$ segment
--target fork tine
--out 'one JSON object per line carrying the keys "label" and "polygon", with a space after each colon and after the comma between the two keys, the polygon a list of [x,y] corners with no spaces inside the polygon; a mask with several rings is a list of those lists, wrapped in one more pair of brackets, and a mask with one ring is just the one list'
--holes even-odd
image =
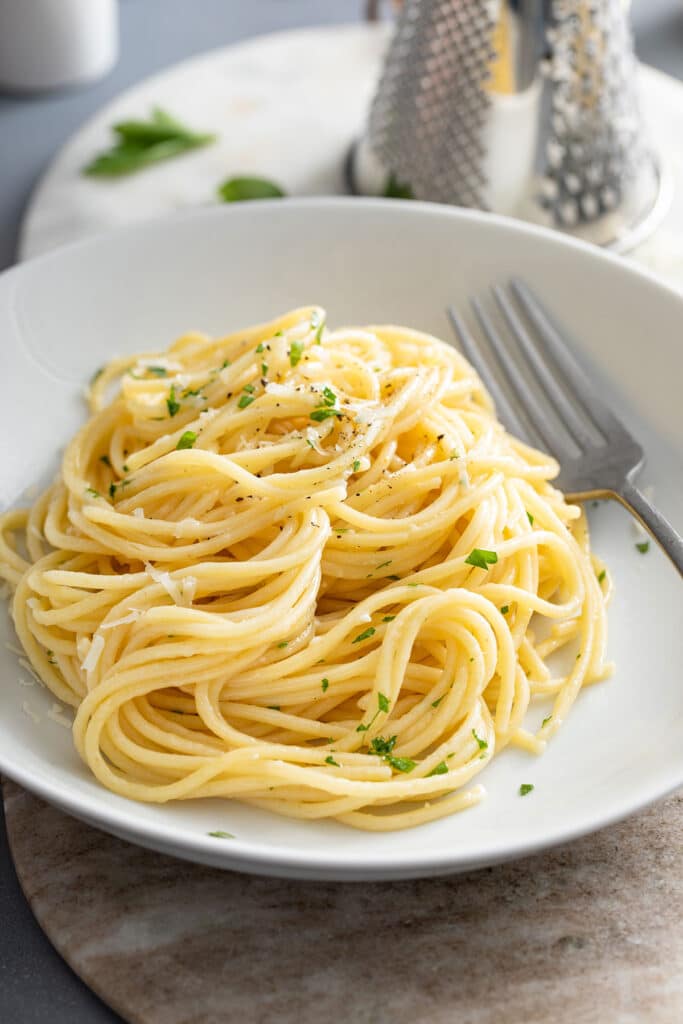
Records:
{"label": "fork tine", "polygon": [[553,423],[540,403],[529,403],[530,391],[528,383],[509,351],[504,340],[495,328],[479,299],[472,299],[471,304],[479,322],[502,369],[505,374],[509,384],[516,394],[530,422],[541,438],[544,446],[559,459],[567,457],[574,453],[569,450],[564,432]]}
{"label": "fork tine", "polygon": [[525,439],[533,444],[537,443],[529,436],[529,429],[525,427],[502,390],[499,386],[495,376],[478,346],[455,307],[449,306],[447,311],[453,327],[465,356],[475,368],[492,397],[497,411],[498,417],[509,431],[521,439]]}
{"label": "fork tine", "polygon": [[542,340],[544,345],[565,377],[573,393],[573,398],[605,438],[613,439],[617,434],[623,438],[631,439],[624,426],[602,402],[595,388],[584,371],[528,286],[521,279],[512,279],[511,287],[522,308]]}
{"label": "fork tine", "polygon": [[500,285],[493,288],[495,297],[509,327],[526,359],[531,366],[546,396],[562,423],[577,443],[580,449],[584,450],[595,443],[590,431],[586,428],[585,421],[576,411],[577,405],[569,400],[550,366],[546,361],[520,319],[505,291]]}

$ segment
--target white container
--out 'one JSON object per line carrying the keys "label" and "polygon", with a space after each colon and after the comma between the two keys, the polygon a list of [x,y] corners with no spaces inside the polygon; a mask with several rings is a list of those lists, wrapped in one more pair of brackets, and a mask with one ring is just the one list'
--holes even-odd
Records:
{"label": "white container", "polygon": [[91,82],[105,75],[117,62],[119,41],[117,0],[0,0],[0,87],[16,90],[45,90]]}

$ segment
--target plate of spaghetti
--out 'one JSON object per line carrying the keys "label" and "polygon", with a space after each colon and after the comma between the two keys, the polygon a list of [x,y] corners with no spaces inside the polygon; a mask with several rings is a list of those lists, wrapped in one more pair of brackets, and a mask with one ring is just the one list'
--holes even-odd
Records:
{"label": "plate of spaghetti", "polygon": [[182,215],[76,245],[14,269],[0,278],[0,325],[9,393],[0,411],[6,447],[0,525],[0,573],[8,590],[0,697],[0,770],[70,813],[132,841],[199,862],[291,877],[397,878],[457,871],[532,852],[621,818],[683,783],[680,588],[676,573],[616,505],[572,506],[554,485],[555,460],[506,433],[476,372],[449,341],[445,306],[515,271],[530,280],[576,337],[576,347],[648,454],[648,481],[674,522],[681,516],[679,380],[683,359],[675,338],[683,300],[650,277],[600,252],[506,220],[411,203],[329,199],[261,203]]}

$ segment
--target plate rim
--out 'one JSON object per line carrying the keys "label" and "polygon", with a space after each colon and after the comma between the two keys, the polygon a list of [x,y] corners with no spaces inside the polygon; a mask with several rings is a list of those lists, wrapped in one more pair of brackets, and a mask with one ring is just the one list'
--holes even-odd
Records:
{"label": "plate rim", "polygon": [[[280,844],[276,847],[237,838],[217,848],[215,840],[203,834],[187,835],[174,831],[173,826],[153,821],[130,820],[125,808],[98,802],[96,793],[88,794],[52,781],[47,774],[7,759],[0,747],[0,770],[15,782],[73,816],[136,843],[184,859],[223,868],[284,877],[302,877],[336,880],[371,880],[409,878],[454,873],[530,855],[573,840],[635,814],[683,786],[683,756],[654,773],[649,783],[640,786],[635,800],[623,796],[605,812],[596,811],[577,818],[569,826],[557,825],[536,838],[486,842],[480,853],[469,852],[459,857],[457,847],[447,852],[426,850],[392,851],[389,857],[386,850],[338,855],[328,851],[307,850]],[[252,204],[184,210],[75,241],[16,265],[0,274],[0,282],[32,274],[33,266],[44,266],[80,251],[120,244],[120,240],[156,232],[163,233],[189,221],[270,215],[276,210],[296,218],[298,210],[314,208],[376,210],[385,211],[393,218],[423,217],[477,225],[483,224],[566,250],[574,250],[579,258],[611,263],[620,274],[646,282],[679,303],[683,314],[683,294],[651,271],[577,239],[563,237],[549,229],[497,215],[413,201],[404,205],[389,199],[334,196],[259,201],[255,209]]]}

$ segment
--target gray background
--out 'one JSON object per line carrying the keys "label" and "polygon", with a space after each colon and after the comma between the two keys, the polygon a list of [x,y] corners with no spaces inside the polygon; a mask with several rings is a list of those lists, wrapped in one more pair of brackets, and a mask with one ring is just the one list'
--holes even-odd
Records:
{"label": "gray background", "polygon": [[[59,147],[81,123],[117,93],[141,79],[185,57],[258,34],[300,26],[357,20],[365,9],[364,0],[121,0],[121,60],[110,75],[92,88],[30,98],[0,95],[0,270],[14,262],[21,214],[36,182]],[[60,959],[36,924],[18,886],[7,846],[4,823],[0,820],[0,1021],[15,1024],[71,1024],[115,1022],[121,1019],[100,1002]],[[637,53],[642,60],[683,80],[683,0],[632,0]]]}

